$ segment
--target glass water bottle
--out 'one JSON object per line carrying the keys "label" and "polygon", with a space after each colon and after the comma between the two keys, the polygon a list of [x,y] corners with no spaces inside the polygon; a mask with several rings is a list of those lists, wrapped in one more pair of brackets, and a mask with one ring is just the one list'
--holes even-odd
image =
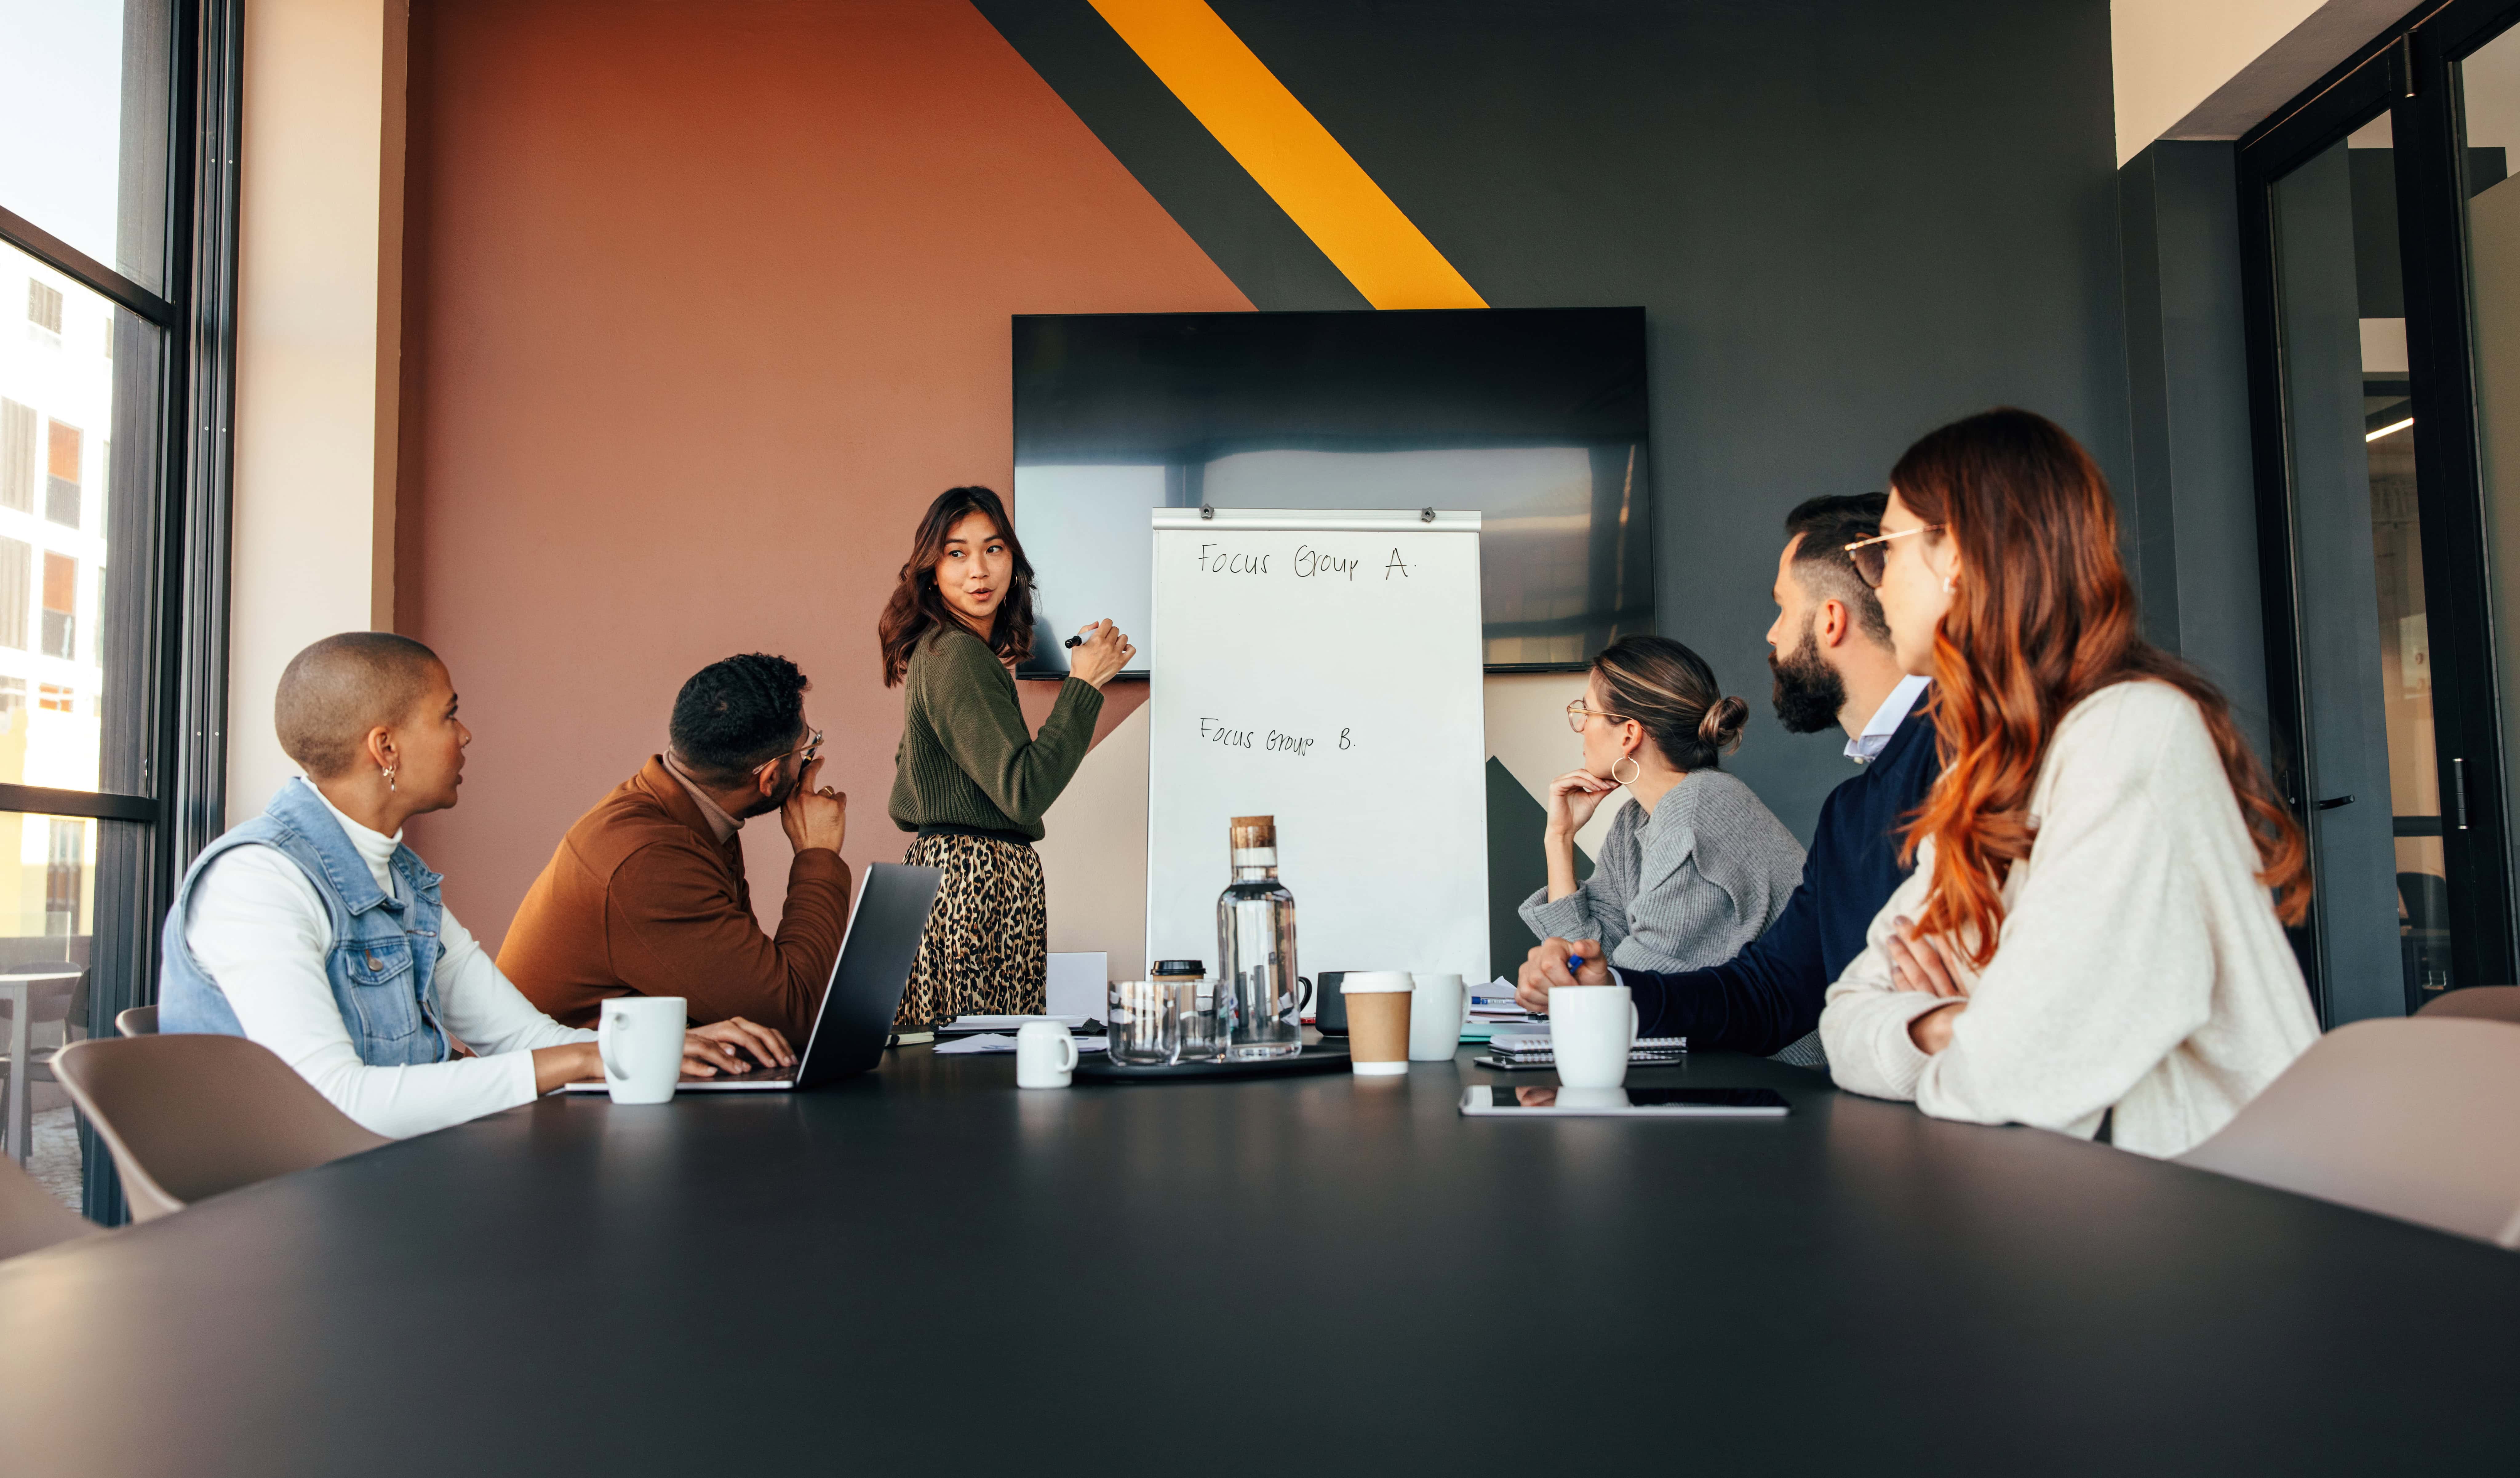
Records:
{"label": "glass water bottle", "polygon": [[1217,910],[1220,957],[1216,1011],[1227,1032],[1224,1056],[1233,1061],[1294,1056],[1302,1051],[1296,957],[1295,905],[1290,892],[1278,880],[1274,817],[1235,817],[1231,824],[1232,882],[1220,896]]}

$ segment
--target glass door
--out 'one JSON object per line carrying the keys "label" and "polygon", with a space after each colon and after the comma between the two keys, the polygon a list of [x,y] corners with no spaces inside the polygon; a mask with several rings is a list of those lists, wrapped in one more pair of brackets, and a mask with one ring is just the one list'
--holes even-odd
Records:
{"label": "glass door", "polygon": [[2402,1013],[2450,985],[2453,971],[2424,561],[2413,429],[2425,393],[2409,364],[2390,118],[2385,112],[2274,179],[2270,198],[2303,702],[2302,761],[2317,872],[2318,944],[2329,1022]]}
{"label": "glass door", "polygon": [[2513,0],[2449,0],[2406,19],[2241,141],[2238,160],[2275,762],[2279,783],[2312,829],[2318,894],[2303,949],[2327,1024],[2420,1008],[2450,990],[2520,980],[2520,921],[2507,797],[2520,771],[2520,186],[2509,182],[2520,134],[2520,5]]}

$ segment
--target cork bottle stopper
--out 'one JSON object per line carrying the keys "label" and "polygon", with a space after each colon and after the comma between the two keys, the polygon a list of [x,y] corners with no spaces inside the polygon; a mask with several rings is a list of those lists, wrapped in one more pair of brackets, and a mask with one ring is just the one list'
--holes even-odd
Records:
{"label": "cork bottle stopper", "polygon": [[1234,817],[1231,822],[1231,847],[1236,850],[1276,848],[1274,816]]}

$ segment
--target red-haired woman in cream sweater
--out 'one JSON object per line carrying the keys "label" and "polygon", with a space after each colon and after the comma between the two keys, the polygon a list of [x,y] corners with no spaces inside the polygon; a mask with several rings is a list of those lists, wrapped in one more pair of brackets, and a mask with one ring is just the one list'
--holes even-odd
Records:
{"label": "red-haired woman in cream sweater", "polygon": [[2154,1155],[2176,1155],[2214,1133],[2310,1045],[2318,1031],[2283,924],[2303,918],[2309,891],[2305,842],[2210,682],[2140,638],[2107,486],[2084,449],[2055,425],[2024,411],[1998,409],[1931,432],[1899,461],[1879,536],[1849,547],[1879,598],[1904,668],[1933,678],[1943,775],[1908,832],[1917,866],[1872,923],[1868,947],[1829,989],[1820,1028],[1835,1081],[1854,1092],[1912,1100],[1936,1117],[2046,1127]]}

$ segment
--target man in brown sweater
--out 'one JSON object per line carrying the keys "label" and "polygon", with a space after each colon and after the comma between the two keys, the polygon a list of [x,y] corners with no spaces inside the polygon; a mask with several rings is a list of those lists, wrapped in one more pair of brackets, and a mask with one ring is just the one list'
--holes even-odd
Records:
{"label": "man in brown sweater", "polygon": [[[633,994],[686,997],[694,1020],[745,1017],[804,1047],[844,934],[852,895],[850,872],[838,855],[845,836],[845,796],[815,785],[821,734],[805,725],[801,698],[809,684],[793,664],[777,655],[745,654],[712,664],[683,686],[670,718],[670,746],[573,824],[518,909],[498,958],[499,968],[535,1005],[562,1024],[592,1027],[607,998]],[[744,820],[776,811],[794,852],[777,939],[764,935],[752,911],[738,832]]]}

